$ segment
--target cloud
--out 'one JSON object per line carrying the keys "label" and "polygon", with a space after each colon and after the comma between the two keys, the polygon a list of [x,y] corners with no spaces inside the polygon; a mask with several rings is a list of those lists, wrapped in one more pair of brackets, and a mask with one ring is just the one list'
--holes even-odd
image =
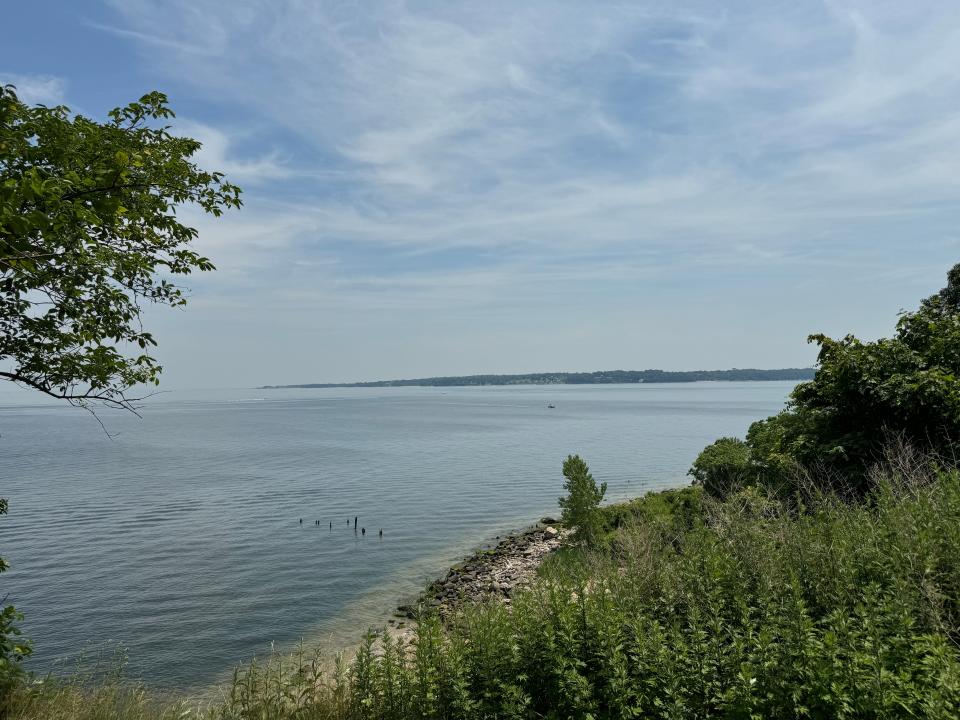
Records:
{"label": "cloud", "polygon": [[21,101],[28,104],[42,104],[50,106],[64,103],[65,82],[62,78],[49,75],[29,75],[0,72],[0,83],[14,85],[18,96]]}
{"label": "cloud", "polygon": [[191,109],[190,133],[204,141],[203,162],[247,186],[245,211],[227,222],[202,225],[201,240],[240,287],[262,294],[276,310],[319,306],[345,313],[438,307],[502,312],[543,298],[562,306],[562,287],[575,283],[598,313],[606,307],[602,289],[697,274],[712,282],[749,268],[754,284],[770,277],[849,279],[851,267],[880,278],[896,256],[926,274],[933,263],[910,254],[910,243],[930,242],[939,259],[955,251],[960,133],[960,7],[950,0],[931,0],[920,13],[907,4],[849,0],[802,3],[758,3],[745,0],[619,3],[531,2],[327,2],[238,0],[227,14],[215,0],[115,0],[110,33],[129,40],[149,67],[207,112]]}
{"label": "cloud", "polygon": [[140,31],[122,28],[95,22],[89,22],[88,25],[93,28],[119,37],[136,41],[142,45],[153,46],[163,49],[172,50],[182,53],[198,55],[216,55],[218,51],[215,44],[211,42],[211,38],[207,36],[200,42],[193,44],[179,40],[166,37],[147,31]]}
{"label": "cloud", "polygon": [[195,157],[196,162],[203,168],[223,172],[232,182],[254,184],[289,178],[295,175],[296,171],[275,151],[250,158],[239,157],[233,142],[226,132],[206,124],[178,118],[173,129],[175,134],[190,137],[202,143],[202,147]]}
{"label": "cloud", "polygon": [[[916,196],[943,197],[951,189],[940,186],[943,149],[960,147],[960,137],[947,133],[936,148],[920,141],[957,108],[953,68],[960,59],[957,13],[949,3],[934,3],[921,20],[909,17],[907,38],[898,28],[906,16],[893,7],[851,2],[789,9],[734,3],[722,11],[710,3],[602,5],[589,14],[574,4],[489,5],[376,3],[360,6],[319,3],[239,4],[236,16],[222,14],[212,2],[172,2],[162,13],[150,3],[132,1],[116,5],[131,31],[187,39],[191,48],[205,27],[210,29],[215,54],[198,58],[189,48],[167,47],[166,71],[221,93],[291,132],[342,177],[334,189],[323,183],[306,205],[351,239],[444,246],[466,242],[497,245],[530,239],[568,244],[638,242],[625,223],[665,233],[645,241],[678,243],[669,233],[685,228],[720,237],[797,222],[797,230],[844,213],[888,211],[889,182],[876,172],[879,158],[910,151],[912,169],[896,204],[917,209]],[[274,152],[234,166],[237,176],[275,178],[288,172]],[[226,138],[211,128],[204,129],[212,158],[225,160]],[[871,195],[884,201],[863,207]]]}

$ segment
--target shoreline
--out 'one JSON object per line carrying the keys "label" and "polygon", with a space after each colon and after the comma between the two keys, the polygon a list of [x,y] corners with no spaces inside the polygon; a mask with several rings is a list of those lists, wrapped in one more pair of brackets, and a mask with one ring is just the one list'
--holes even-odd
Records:
{"label": "shoreline", "polygon": [[465,604],[474,603],[493,598],[507,605],[511,604],[511,596],[517,590],[527,586],[536,578],[538,569],[545,558],[561,546],[569,531],[562,529],[558,520],[551,517],[543,517],[540,521],[520,530],[496,537],[496,545],[478,549],[450,567],[445,575],[430,582],[412,602],[398,605],[392,617],[388,619],[386,629],[406,634],[414,627],[419,613],[423,611],[436,611],[443,622]]}
{"label": "shoreline", "polygon": [[[538,521],[518,524],[496,536],[487,535],[459,558],[445,560],[447,572],[429,581],[430,574],[422,575],[424,585],[390,595],[374,589],[363,600],[372,613],[366,617],[344,617],[338,627],[304,635],[297,641],[240,662],[241,667],[257,660],[263,661],[273,657],[291,658],[301,646],[309,651],[322,650],[322,664],[329,673],[334,670],[338,657],[348,664],[352,663],[365,635],[369,633],[376,637],[375,647],[379,650],[384,632],[407,645],[414,640],[419,607],[425,610],[436,609],[444,623],[450,615],[464,605],[494,597],[508,605],[513,591],[527,585],[536,577],[539,566],[548,555],[558,549],[571,532],[562,527],[559,518],[544,516]],[[233,665],[217,679],[191,691],[195,698],[209,698],[222,693],[237,665]]]}

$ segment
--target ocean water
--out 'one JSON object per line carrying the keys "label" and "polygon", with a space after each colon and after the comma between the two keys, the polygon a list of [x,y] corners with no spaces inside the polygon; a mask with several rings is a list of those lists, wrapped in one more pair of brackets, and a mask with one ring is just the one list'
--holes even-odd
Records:
{"label": "ocean water", "polygon": [[392,608],[479,544],[556,511],[562,488],[561,463],[568,453],[581,453],[613,501],[688,482],[685,472],[700,448],[722,435],[742,435],[751,422],[779,411],[793,383],[761,382],[607,386],[514,386],[510,387],[196,391],[161,395],[147,403],[141,419],[117,412],[101,415],[113,439],[83,410],[37,403],[31,394],[0,395],[0,495],[10,500],[10,516],[0,519],[0,554],[13,565],[0,579],[0,592],[27,614],[22,627],[37,647],[30,664],[35,671],[69,670],[80,654],[90,659],[121,646],[127,657],[126,674],[161,688],[198,691],[222,680],[238,664],[272,648],[289,649],[299,640],[337,647],[355,640],[366,626],[383,622]]}

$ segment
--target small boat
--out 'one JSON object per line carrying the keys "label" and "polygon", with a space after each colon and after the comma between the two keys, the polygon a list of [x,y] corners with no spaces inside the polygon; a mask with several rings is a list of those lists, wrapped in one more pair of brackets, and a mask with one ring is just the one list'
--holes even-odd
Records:
{"label": "small boat", "polygon": [[551,409],[555,409],[553,408],[557,407],[553,404],[551,403],[547,405],[547,408]]}

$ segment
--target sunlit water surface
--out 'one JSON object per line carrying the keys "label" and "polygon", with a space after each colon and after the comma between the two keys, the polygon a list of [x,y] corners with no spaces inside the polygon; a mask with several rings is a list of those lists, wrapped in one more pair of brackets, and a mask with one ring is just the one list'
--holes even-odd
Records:
{"label": "sunlit water surface", "polygon": [[[701,447],[722,435],[742,435],[751,421],[778,412],[793,383],[766,382],[606,386],[556,386],[218,391],[170,393],[151,400],[140,419],[113,412],[102,416],[114,439],[109,439],[85,411],[57,406],[23,405],[36,399],[23,393],[0,394],[0,496],[10,498],[11,515],[0,520],[0,552],[14,567],[0,579],[0,592],[27,614],[23,626],[37,648],[30,665],[39,672],[73,662],[81,650],[90,656],[121,644],[128,657],[127,674],[159,687],[196,690],[217,682],[238,663],[277,647],[287,650],[301,637],[335,646],[353,641],[366,625],[382,622],[392,607],[479,544],[557,510],[561,462],[569,452],[584,455],[612,501],[688,482],[685,472]],[[354,534],[354,515],[367,535]]]}

